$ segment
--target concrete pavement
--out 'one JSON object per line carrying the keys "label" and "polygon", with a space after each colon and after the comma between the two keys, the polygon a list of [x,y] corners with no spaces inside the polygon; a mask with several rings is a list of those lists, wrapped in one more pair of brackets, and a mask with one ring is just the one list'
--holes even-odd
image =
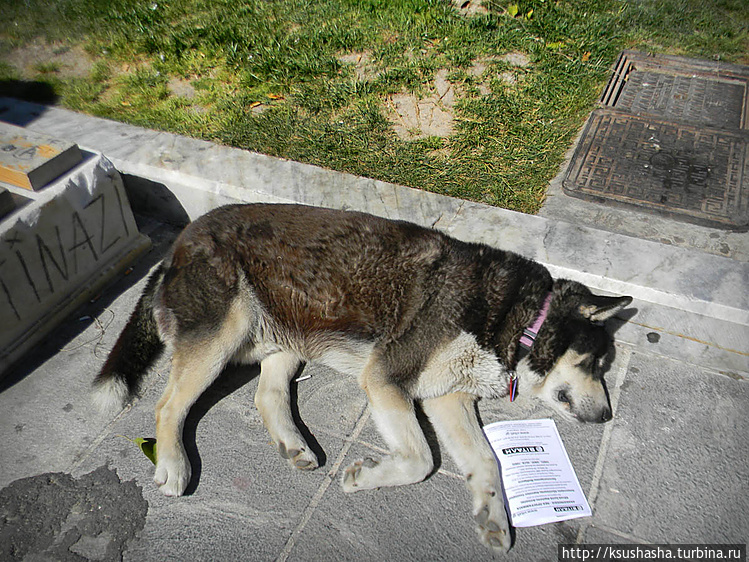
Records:
{"label": "concrete pavement", "polygon": [[[706,240],[722,240],[732,251],[715,253],[702,243],[665,244],[586,226],[578,213],[574,225],[558,217],[531,217],[204,143],[52,109],[0,99],[0,118],[79,142],[82,147],[102,151],[123,174],[141,231],[155,242],[152,251],[94,301],[72,316],[0,382],[0,512],[0,559],[57,560],[427,560],[556,560],[559,543],[746,543],[749,532],[749,384],[749,268],[746,261],[747,238],[704,228]],[[594,516],[517,531],[514,548],[506,556],[495,555],[479,543],[472,526],[470,498],[453,462],[432,444],[439,469],[421,485],[344,495],[338,483],[342,468],[357,457],[385,452],[355,380],[317,366],[308,366],[296,388],[298,414],[324,453],[325,465],[312,472],[293,471],[275,451],[251,401],[258,381],[254,369],[229,369],[194,407],[185,427],[185,442],[195,470],[188,497],[164,498],[152,482],[153,466],[129,439],[154,436],[153,408],[166,382],[169,362],[163,358],[154,369],[141,398],[114,417],[101,417],[88,401],[89,386],[133,308],[147,274],[179,230],[162,220],[191,218],[215,204],[236,200],[295,201],[358,209],[434,225],[458,237],[489,242],[543,261],[557,275],[574,277],[601,291],[633,294],[637,314],[624,324],[615,322],[618,355],[606,376],[615,418],[606,425],[578,425],[557,418],[557,424]],[[481,401],[482,422],[554,416],[550,411],[521,401]]]}

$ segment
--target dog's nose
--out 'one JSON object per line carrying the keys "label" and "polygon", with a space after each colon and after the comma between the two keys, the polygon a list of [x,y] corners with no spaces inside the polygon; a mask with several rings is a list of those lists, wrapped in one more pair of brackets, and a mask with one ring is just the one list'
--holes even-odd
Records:
{"label": "dog's nose", "polygon": [[600,423],[604,423],[610,421],[612,418],[612,414],[611,410],[607,405],[602,411],[600,419]]}

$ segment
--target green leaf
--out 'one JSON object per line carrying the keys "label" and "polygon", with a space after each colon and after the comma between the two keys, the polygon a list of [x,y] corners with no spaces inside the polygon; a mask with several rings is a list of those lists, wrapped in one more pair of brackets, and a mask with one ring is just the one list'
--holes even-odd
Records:
{"label": "green leaf", "polygon": [[519,8],[517,4],[512,4],[507,7],[507,14],[512,18],[516,17],[519,12]]}
{"label": "green leaf", "polygon": [[155,465],[156,463],[156,439],[152,438],[136,438],[134,441],[139,447],[146,457]]}

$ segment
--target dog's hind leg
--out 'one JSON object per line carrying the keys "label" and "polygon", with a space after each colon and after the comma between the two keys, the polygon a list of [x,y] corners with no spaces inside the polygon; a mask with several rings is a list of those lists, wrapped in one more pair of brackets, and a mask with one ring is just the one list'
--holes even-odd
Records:
{"label": "dog's hind leg", "polygon": [[183,425],[191,406],[217,377],[226,363],[225,356],[213,340],[206,342],[180,343],[175,346],[169,378],[166,389],[156,407],[156,423],[157,461],[154,480],[166,496],[181,496],[189,483],[191,476],[191,469],[182,440]]}
{"label": "dog's hind leg", "polygon": [[308,446],[293,420],[290,405],[290,382],[299,369],[300,361],[295,355],[287,352],[277,352],[261,360],[261,371],[257,390],[255,396],[255,404],[271,437],[282,455],[295,467],[301,469],[315,469],[318,465],[318,459]]}
{"label": "dog's hind leg", "polygon": [[466,393],[457,392],[436,398],[424,400],[423,405],[424,410],[431,420],[440,439],[463,472],[473,497],[473,513],[480,539],[490,547],[507,551],[512,546],[508,520],[505,509],[500,474],[495,456],[479,424],[475,409],[475,397]]}
{"label": "dog's hind leg", "polygon": [[362,374],[362,384],[368,396],[373,418],[391,453],[379,461],[367,458],[354,462],[346,468],[342,476],[342,485],[344,492],[350,492],[388,486],[396,486],[419,482],[428,476],[433,467],[431,451],[416,417],[413,400],[395,385],[384,381],[377,367],[377,360],[372,358]]}
{"label": "dog's hind leg", "polygon": [[166,496],[179,496],[183,494],[191,478],[191,469],[182,440],[183,425],[191,406],[217,377],[245,339],[247,332],[248,316],[242,301],[236,301],[229,308],[218,328],[209,333],[184,333],[174,336],[172,366],[166,389],[156,407],[156,418],[157,460],[154,480]]}

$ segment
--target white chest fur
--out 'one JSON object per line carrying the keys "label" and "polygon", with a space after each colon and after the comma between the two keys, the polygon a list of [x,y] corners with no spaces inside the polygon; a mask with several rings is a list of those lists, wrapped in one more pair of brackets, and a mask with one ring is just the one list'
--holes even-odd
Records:
{"label": "white chest fur", "polygon": [[479,346],[474,336],[466,332],[462,333],[442,347],[430,357],[425,368],[411,390],[413,396],[421,400],[460,391],[487,398],[503,397],[507,392],[509,374],[506,368],[500,364],[494,353]]}

